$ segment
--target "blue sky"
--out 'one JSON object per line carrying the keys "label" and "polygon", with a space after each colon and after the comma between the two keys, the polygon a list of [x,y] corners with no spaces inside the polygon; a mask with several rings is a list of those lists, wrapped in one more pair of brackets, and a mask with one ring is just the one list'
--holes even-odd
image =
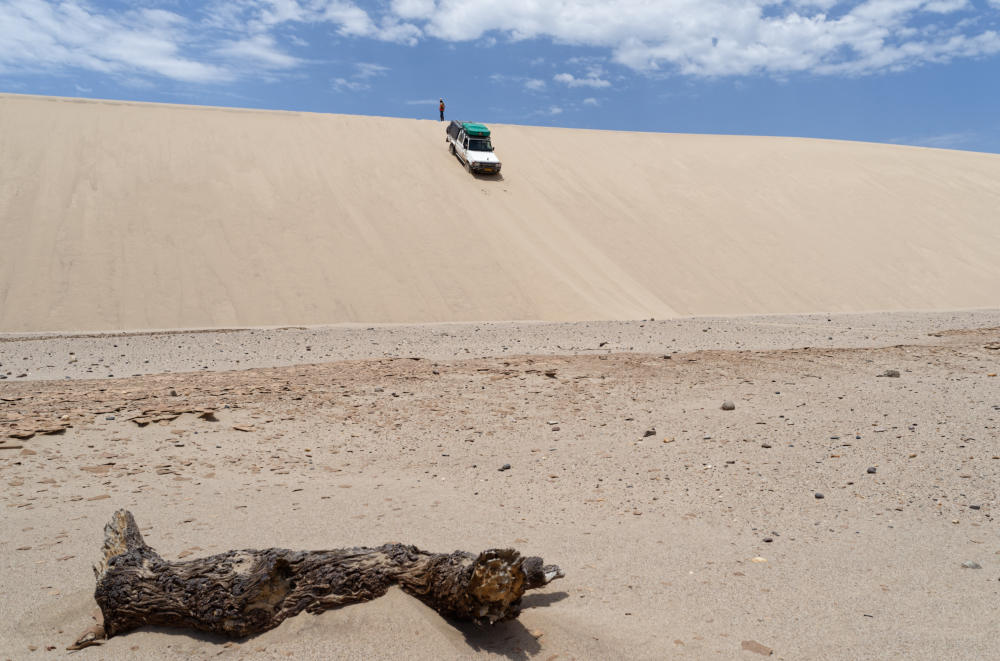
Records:
{"label": "blue sky", "polygon": [[1000,153],[1000,0],[496,0],[342,0],[86,1],[0,0],[0,91],[7,92],[342,113],[435,118],[438,97],[444,96],[450,117],[489,122],[668,132],[784,135],[890,142]]}

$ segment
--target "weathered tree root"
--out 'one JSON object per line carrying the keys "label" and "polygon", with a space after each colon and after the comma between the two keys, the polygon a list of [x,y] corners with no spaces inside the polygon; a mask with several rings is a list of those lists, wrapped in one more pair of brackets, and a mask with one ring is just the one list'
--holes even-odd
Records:
{"label": "weathered tree root", "polygon": [[524,591],[539,588],[564,575],[557,565],[544,565],[540,557],[523,557],[514,549],[493,549],[474,555],[460,550],[449,554],[433,554],[402,544],[323,551],[295,551],[279,549],[233,551],[192,561],[172,562],[165,560],[145,543],[131,512],[119,509],[106,526],[102,556],[94,569],[97,582],[95,595],[104,622],[86,632],[68,649],[79,649],[145,625],[188,628],[239,638],[265,632],[304,610],[313,613],[380,597],[395,584],[447,617],[490,624],[517,617]]}

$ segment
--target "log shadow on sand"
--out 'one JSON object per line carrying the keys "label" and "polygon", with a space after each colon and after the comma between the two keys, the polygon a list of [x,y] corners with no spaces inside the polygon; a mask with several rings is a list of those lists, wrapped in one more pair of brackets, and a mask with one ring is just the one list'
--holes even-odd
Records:
{"label": "log shadow on sand", "polygon": [[[541,652],[541,646],[538,641],[519,620],[512,620],[489,626],[485,626],[470,622],[457,621],[449,618],[448,622],[465,636],[466,643],[476,651],[502,655],[510,659],[519,661],[528,659]],[[568,592],[553,592],[553,593],[525,595],[522,601],[522,609],[543,608],[569,597]]]}
{"label": "log shadow on sand", "polygon": [[525,661],[533,657],[541,651],[541,646],[536,638],[517,620],[506,621],[489,626],[485,626],[470,622],[455,621],[448,619],[449,623],[463,634],[468,645],[477,652],[486,652],[503,656],[514,661]]}
{"label": "log shadow on sand", "polygon": [[522,609],[527,609],[548,607],[552,604],[569,597],[569,593],[560,590],[560,592],[540,593],[525,595],[522,599]]}

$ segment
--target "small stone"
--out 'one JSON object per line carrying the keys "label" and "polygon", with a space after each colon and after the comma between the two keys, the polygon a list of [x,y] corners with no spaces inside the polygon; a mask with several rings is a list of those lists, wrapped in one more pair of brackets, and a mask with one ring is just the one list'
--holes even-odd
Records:
{"label": "small stone", "polygon": [[771,543],[773,542],[773,538],[769,537],[765,537],[764,539],[763,537],[763,542],[767,543]]}
{"label": "small stone", "polygon": [[556,432],[556,431],[560,431],[560,426],[556,425],[551,427],[551,431]]}
{"label": "small stone", "polygon": [[511,469],[511,465],[509,463],[501,466],[498,470],[501,472],[506,471]]}
{"label": "small stone", "polygon": [[824,494],[820,493],[821,492],[816,492],[814,495],[815,499],[820,500],[818,499],[823,499],[825,498]]}
{"label": "small stone", "polygon": [[765,443],[761,444],[761,447],[765,449],[769,449],[772,448],[772,445],[768,443]]}
{"label": "small stone", "polygon": [[773,654],[773,650],[753,640],[745,640],[741,642],[741,650],[748,651],[765,656],[769,656]]}
{"label": "small stone", "polygon": [[767,559],[759,556],[751,559],[751,562],[760,564],[761,563],[768,563]]}
{"label": "small stone", "polygon": [[734,402],[729,400],[725,400],[721,405],[721,409],[725,411],[731,411],[736,409]]}
{"label": "small stone", "polygon": [[643,438],[651,437],[656,435],[656,431],[655,428],[651,428],[643,434]]}
{"label": "small stone", "polygon": [[981,509],[981,505],[970,505],[969,508],[973,510],[979,510]]}
{"label": "small stone", "polygon": [[900,374],[899,370],[891,369],[887,370],[878,376],[884,377],[893,378],[900,378]]}
{"label": "small stone", "polygon": [[877,472],[877,468],[875,467],[868,467],[866,472],[868,473],[866,474],[876,474]]}
{"label": "small stone", "polygon": [[981,565],[976,562],[972,561],[967,561],[962,563],[962,568],[969,569],[982,569]]}

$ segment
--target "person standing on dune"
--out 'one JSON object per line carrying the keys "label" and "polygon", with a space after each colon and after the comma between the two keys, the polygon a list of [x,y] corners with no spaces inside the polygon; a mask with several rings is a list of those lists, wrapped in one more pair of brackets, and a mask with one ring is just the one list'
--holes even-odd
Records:
{"label": "person standing on dune", "polygon": [[444,119],[445,104],[443,100],[443,98],[439,99],[439,106],[440,120],[438,121],[443,121]]}

